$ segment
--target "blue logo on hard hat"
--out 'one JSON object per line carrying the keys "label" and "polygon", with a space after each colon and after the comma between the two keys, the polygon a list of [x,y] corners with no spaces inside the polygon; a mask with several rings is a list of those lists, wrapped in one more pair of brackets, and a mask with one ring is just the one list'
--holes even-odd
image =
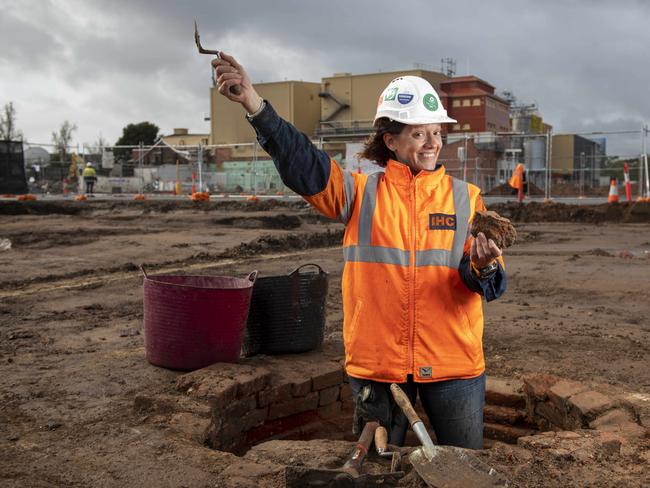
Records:
{"label": "blue logo on hard hat", "polygon": [[397,95],[397,100],[402,104],[406,104],[410,103],[413,99],[413,95],[408,93],[401,93]]}

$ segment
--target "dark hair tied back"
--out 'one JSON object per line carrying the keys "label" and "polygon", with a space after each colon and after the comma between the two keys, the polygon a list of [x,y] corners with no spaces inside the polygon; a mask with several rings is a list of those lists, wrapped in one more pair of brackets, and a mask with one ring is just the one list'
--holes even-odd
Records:
{"label": "dark hair tied back", "polygon": [[361,158],[373,161],[381,167],[385,167],[389,159],[395,159],[395,154],[384,144],[383,135],[387,133],[396,135],[401,133],[406,124],[392,120],[386,117],[381,117],[375,123],[375,133],[368,137],[364,144],[364,149],[359,155]]}

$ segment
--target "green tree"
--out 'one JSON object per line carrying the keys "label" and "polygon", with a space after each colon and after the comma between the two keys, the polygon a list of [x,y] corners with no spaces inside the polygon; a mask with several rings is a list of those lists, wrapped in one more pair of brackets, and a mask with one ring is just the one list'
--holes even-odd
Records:
{"label": "green tree", "polygon": [[[115,145],[121,145],[138,146],[141,142],[145,145],[153,145],[158,137],[159,129],[158,125],[145,121],[135,124],[131,123],[124,127],[122,132],[122,136],[116,141]],[[117,149],[113,152],[117,158],[124,159],[130,159],[131,151],[128,149]]]}
{"label": "green tree", "polygon": [[16,129],[16,113],[12,101],[4,105],[2,112],[0,115],[0,140],[23,140],[23,135],[21,131]]}

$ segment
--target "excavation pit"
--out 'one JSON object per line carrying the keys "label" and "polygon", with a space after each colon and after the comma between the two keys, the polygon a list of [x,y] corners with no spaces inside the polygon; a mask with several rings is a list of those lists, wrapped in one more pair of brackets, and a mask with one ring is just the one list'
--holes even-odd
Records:
{"label": "excavation pit", "polygon": [[[176,383],[178,395],[168,395],[156,397],[137,396],[135,410],[170,415],[179,426],[183,420],[195,419],[188,430],[192,438],[214,449],[241,455],[253,446],[271,440],[304,440],[321,439],[351,441],[356,440],[351,431],[354,406],[350,386],[344,371],[342,345],[329,343],[320,351],[303,354],[244,358],[237,364],[219,363],[178,377]],[[537,425],[527,417],[525,396],[522,382],[492,378],[487,381],[484,431],[487,447],[497,440],[515,445],[520,437],[531,435],[538,431]],[[410,430],[407,436],[407,445],[417,445],[417,438]],[[427,423],[426,416],[418,404],[419,415]]]}
{"label": "excavation pit", "polygon": [[[354,447],[356,439],[351,430],[353,407],[351,391],[343,367],[343,353],[341,344],[326,343],[322,350],[304,354],[243,358],[239,364],[217,364],[177,377],[175,393],[156,396],[138,396],[135,401],[136,412],[146,415],[147,422],[153,422],[230,457],[228,466],[220,475],[226,486],[284,486],[287,465],[323,469],[340,468]],[[476,453],[500,473],[521,483],[513,486],[525,486],[535,475],[520,468],[534,458],[550,464],[575,463],[586,466],[615,458],[647,442],[648,411],[646,398],[595,389],[588,385],[548,375],[536,375],[519,380],[488,377],[484,418],[485,449]],[[366,473],[379,474],[388,472],[391,463],[371,452],[363,468]],[[424,487],[404,457],[400,467],[406,474],[399,486]],[[405,446],[418,446],[417,437],[409,431]],[[426,417],[420,407],[419,414],[426,424]]]}

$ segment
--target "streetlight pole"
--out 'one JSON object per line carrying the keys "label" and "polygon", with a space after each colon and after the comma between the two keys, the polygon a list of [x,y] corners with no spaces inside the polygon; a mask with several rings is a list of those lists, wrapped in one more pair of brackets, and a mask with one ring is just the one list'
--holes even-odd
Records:
{"label": "streetlight pole", "polygon": [[643,169],[645,172],[645,192],[646,190],[645,196],[650,198],[650,174],[648,174],[648,153],[646,149],[646,137],[648,134],[648,126],[644,124],[642,133],[643,143],[642,148],[643,146]]}
{"label": "streetlight pole", "polygon": [[580,174],[578,175],[580,184],[580,198],[584,198],[585,194],[585,155],[584,151],[580,153]]}

